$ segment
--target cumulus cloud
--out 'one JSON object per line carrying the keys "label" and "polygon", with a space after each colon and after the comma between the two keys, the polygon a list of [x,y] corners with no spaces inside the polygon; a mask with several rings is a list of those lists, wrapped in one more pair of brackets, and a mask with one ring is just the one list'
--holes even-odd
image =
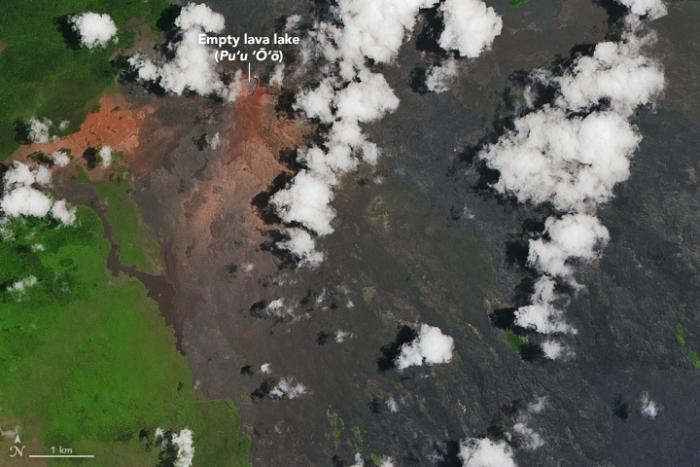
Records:
{"label": "cumulus cloud", "polygon": [[463,441],[460,445],[459,457],[462,461],[463,467],[517,467],[513,457],[513,450],[503,441],[493,441],[487,438],[470,438]]}
{"label": "cumulus cloud", "polygon": [[40,217],[44,217],[49,213],[52,203],[51,199],[43,193],[31,187],[25,186],[21,186],[5,194],[0,202],[0,206],[6,216],[11,217],[27,216]]}
{"label": "cumulus cloud", "polygon": [[310,392],[306,386],[302,383],[297,381],[293,378],[289,377],[282,377],[269,393],[270,397],[274,399],[295,399],[307,394]]}
{"label": "cumulus cloud", "polygon": [[527,409],[529,413],[535,414],[539,414],[543,413],[547,405],[547,396],[541,396],[536,398],[533,402],[529,403]]}
{"label": "cumulus cloud", "polygon": [[356,453],[354,459],[354,463],[349,467],[364,467],[365,465],[364,461],[361,454],[360,453]]}
{"label": "cumulus cloud", "polygon": [[101,165],[106,168],[110,166],[112,162],[112,150],[110,146],[102,146],[98,154],[101,162]]}
{"label": "cumulus cloud", "polygon": [[38,283],[38,279],[35,276],[31,275],[27,277],[19,280],[7,287],[7,290],[9,293],[22,294],[29,288],[32,287]]}
{"label": "cumulus cloud", "polygon": [[[367,65],[368,59],[377,64],[393,62],[405,37],[414,28],[419,10],[435,6],[439,0],[341,0],[332,9],[335,21],[319,23],[312,35],[327,64],[317,87],[299,92],[295,106],[309,118],[317,119],[327,127],[322,144],[299,150],[299,160],[306,166],[287,187],[273,196],[272,203],[285,224],[297,223],[320,237],[333,232],[332,222],[336,215],[331,206],[333,191],[343,175],[355,169],[360,162],[375,164],[381,154],[376,145],[368,141],[360,125],[378,120],[398,107],[399,101],[383,75],[370,71]],[[458,26],[467,30],[460,33],[460,40],[470,37],[473,42],[466,47],[468,56],[475,56],[487,46],[482,25],[485,16],[496,15],[479,0],[469,0],[472,8],[466,11],[453,1],[447,7],[451,32],[456,35]],[[315,238],[296,226],[294,231],[287,229],[295,237],[284,243],[284,248],[289,249],[305,264],[317,265],[322,259],[315,247]],[[442,75],[449,72],[451,66],[447,63]],[[435,86],[440,72],[436,71]]]}
{"label": "cumulus cloud", "polygon": [[552,276],[557,276],[568,278],[574,273],[569,261],[573,259],[592,260],[599,257],[601,249],[606,245],[609,239],[609,235],[607,230],[596,217],[586,214],[575,213],[566,215],[560,218],[548,218],[545,223],[545,233],[547,237],[530,241],[528,263],[542,273]]}
{"label": "cumulus cloud", "polygon": [[68,206],[66,200],[58,200],[53,203],[50,213],[53,217],[58,220],[62,223],[66,225],[70,225],[74,223],[76,219],[76,214],[75,209]]}
{"label": "cumulus cloud", "polygon": [[51,154],[52,162],[59,167],[63,167],[67,166],[70,162],[70,156],[66,151],[62,150],[58,150]]}
{"label": "cumulus cloud", "polygon": [[377,63],[389,63],[395,58],[406,34],[413,29],[419,9],[429,7],[436,3],[436,0],[390,0],[379,2],[372,0],[340,0],[335,11],[336,18],[343,26],[324,25],[326,40],[325,55],[332,61],[338,60],[340,64],[340,74],[345,81],[353,80],[355,69],[364,68],[366,57]]}
{"label": "cumulus cloud", "polygon": [[442,63],[438,66],[431,66],[427,72],[425,84],[428,90],[437,93],[441,93],[449,90],[449,83],[458,75],[457,62],[454,58],[450,58]]}
{"label": "cumulus cloud", "polygon": [[43,118],[31,117],[27,123],[27,139],[31,142],[41,144],[48,142],[51,138],[50,131],[53,126],[53,124],[51,120],[47,118]]}
{"label": "cumulus cloud", "polygon": [[355,335],[352,332],[341,330],[340,329],[335,331],[334,335],[334,339],[336,343],[340,344],[344,343],[347,339],[351,338]]}
{"label": "cumulus cloud", "polygon": [[294,308],[291,306],[285,305],[285,302],[283,298],[279,298],[272,301],[267,305],[266,310],[267,314],[273,317],[279,318],[292,317],[294,316]]}
{"label": "cumulus cloud", "polygon": [[627,19],[628,28],[619,42],[608,41],[597,44],[592,55],[579,57],[572,67],[561,76],[552,78],[552,83],[558,85],[560,94],[557,99],[557,106],[577,111],[597,104],[602,97],[609,99],[609,105],[617,112],[626,116],[632,113],[636,106],[652,104],[663,90],[665,82],[663,70],[659,63],[642,53],[644,47],[656,40],[653,33],[643,34],[639,32],[641,25],[637,19]]}
{"label": "cumulus cloud", "polygon": [[16,161],[4,175],[4,188],[0,202],[0,208],[5,216],[10,218],[23,216],[40,217],[45,217],[50,214],[51,216],[65,224],[72,224],[75,220],[75,210],[68,207],[64,200],[55,201],[49,196],[35,187],[48,186],[51,179],[51,173],[46,167],[40,166],[34,169],[21,162]]}
{"label": "cumulus cloud", "polygon": [[520,438],[523,444],[523,448],[527,450],[536,450],[543,446],[545,443],[541,435],[529,426],[526,421],[522,420],[513,425],[513,430]]}
{"label": "cumulus cloud", "polygon": [[172,437],[172,442],[178,448],[177,457],[175,461],[175,467],[190,467],[193,461],[195,449],[192,437],[193,433],[187,428],[185,428]]}
{"label": "cumulus cloud", "polygon": [[547,276],[542,276],[535,282],[534,291],[531,297],[531,304],[520,308],[515,313],[515,324],[526,329],[531,329],[543,334],[566,333],[576,334],[576,330],[573,327],[566,323],[563,317],[565,313],[556,305],[562,299],[556,292],[556,282]]}
{"label": "cumulus cloud", "polygon": [[557,340],[551,339],[547,339],[541,343],[541,347],[545,357],[552,360],[562,359],[565,360],[571,358],[575,355],[574,351],[568,346],[564,344]]}
{"label": "cumulus cloud", "polygon": [[641,398],[641,408],[640,410],[642,415],[652,420],[654,420],[660,412],[661,408],[655,401],[651,399],[648,392],[643,392]]}
{"label": "cumulus cloud", "polygon": [[308,265],[314,267],[322,263],[325,254],[316,249],[316,244],[312,236],[306,230],[298,228],[288,228],[283,231],[288,236],[288,240],[278,242],[277,246],[282,249],[288,251],[298,260],[300,265]]}
{"label": "cumulus cloud", "polygon": [[616,0],[620,3],[629,8],[632,14],[639,16],[643,16],[648,15],[650,19],[656,19],[666,15],[667,13],[667,9],[663,0]]}
{"label": "cumulus cloud", "polygon": [[384,456],[381,460],[379,467],[394,467],[394,460],[393,458],[388,456]]}
{"label": "cumulus cloud", "polygon": [[269,79],[269,85],[278,87],[282,85],[284,80],[284,74],[285,64],[281,63],[276,65]]}
{"label": "cumulus cloud", "polygon": [[[516,197],[522,203],[551,204],[558,213],[546,220],[542,237],[530,240],[528,262],[540,275],[536,282],[530,304],[517,310],[515,324],[544,334],[575,333],[575,329],[564,321],[561,306],[565,300],[556,293],[556,280],[563,280],[576,287],[580,287],[573,277],[574,260],[588,262],[598,258],[609,239],[609,232],[594,215],[597,206],[612,199],[614,187],[630,177],[630,161],[643,138],[629,120],[638,106],[653,104],[663,91],[664,81],[663,69],[658,62],[643,53],[656,36],[645,31],[640,15],[656,18],[666,13],[663,3],[657,0],[618,0],[631,9],[623,23],[623,32],[619,41],[608,41],[597,44],[591,56],[578,56],[569,68],[557,73],[539,69],[531,74],[533,81],[550,89],[554,96],[552,102],[515,119],[512,129],[501,136],[498,141],[485,147],[478,156],[490,167],[499,171],[500,177],[493,187],[500,193]],[[546,357],[552,359],[570,357],[574,352],[558,340],[548,339],[540,345]],[[526,90],[525,100],[531,107],[535,101],[532,89]]]}
{"label": "cumulus cloud", "polygon": [[104,47],[117,35],[117,28],[111,17],[107,14],[102,14],[91,12],[88,12],[70,17],[69,21],[73,28],[80,36],[81,44],[89,48],[93,48],[98,46]]}
{"label": "cumulus cloud", "polygon": [[294,222],[300,223],[319,234],[325,235],[334,231],[330,223],[335,216],[335,212],[330,205],[333,195],[331,188],[319,178],[305,170],[301,170],[295,177],[287,189],[277,192],[271,199],[271,203],[277,208],[277,212],[284,221],[289,223]]}
{"label": "cumulus cloud", "polygon": [[613,186],[629,178],[629,162],[641,139],[632,126],[623,116],[613,112],[595,112],[583,117],[568,117],[566,110],[548,106],[543,109],[526,115],[514,121],[516,127],[480,153],[480,157],[492,168],[500,171],[500,177],[494,188],[501,193],[514,195],[520,202],[551,203],[558,209],[565,211],[586,211],[611,198]]}
{"label": "cumulus cloud", "polygon": [[400,352],[395,361],[397,368],[401,370],[413,366],[421,366],[425,364],[431,365],[445,363],[449,363],[452,359],[454,347],[454,343],[453,338],[442,333],[438,327],[422,324],[418,336],[412,341],[402,345]]}
{"label": "cumulus cloud", "polygon": [[439,39],[439,46],[446,50],[456,50],[463,56],[471,58],[477,57],[485,50],[489,50],[494,40],[502,31],[502,20],[492,7],[488,7],[482,0],[445,0],[440,6],[444,21],[444,29]]}
{"label": "cumulus cloud", "polygon": [[216,95],[230,101],[234,100],[240,92],[240,74],[236,75],[230,86],[225,85],[216,69],[215,58],[207,46],[199,43],[199,35],[205,33],[218,33],[224,31],[225,23],[223,15],[215,12],[204,4],[188,3],[181,11],[175,22],[181,33],[178,41],[168,45],[173,57],[155,62],[142,54],[136,54],[129,59],[129,64],[136,70],[139,81],[158,83],[166,91],[179,95],[189,91],[203,96]]}
{"label": "cumulus cloud", "polygon": [[189,467],[192,465],[195,453],[195,449],[193,439],[193,432],[188,428],[184,428],[177,433],[163,430],[162,428],[158,427],[155,432],[155,439],[156,443],[161,445],[161,449],[165,450],[173,447],[177,452],[173,467]]}

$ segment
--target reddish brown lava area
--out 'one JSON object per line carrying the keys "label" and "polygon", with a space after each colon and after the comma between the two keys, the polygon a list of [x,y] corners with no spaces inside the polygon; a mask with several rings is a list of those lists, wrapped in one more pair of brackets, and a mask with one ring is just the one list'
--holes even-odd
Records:
{"label": "reddish brown lava area", "polygon": [[281,173],[289,170],[277,160],[282,149],[292,149],[300,145],[306,128],[305,124],[297,120],[291,120],[277,115],[274,108],[275,101],[263,86],[258,86],[253,94],[239,97],[232,109],[230,124],[226,130],[221,132],[221,156],[215,160],[209,172],[213,177],[200,183],[198,190],[183,203],[185,214],[188,224],[199,231],[203,238],[211,238],[210,226],[233,205],[241,206],[251,215],[245,215],[246,223],[251,231],[265,228],[262,221],[253,211],[250,200],[258,194],[267,190],[272,181]]}
{"label": "reddish brown lava area", "polygon": [[127,157],[136,152],[140,145],[141,129],[145,120],[155,111],[151,105],[138,108],[131,108],[124,98],[118,94],[102,96],[99,111],[88,114],[79,131],[61,138],[42,144],[33,144],[21,146],[12,156],[12,160],[23,159],[30,154],[37,152],[48,154],[60,149],[68,149],[75,158],[80,158],[88,148],[99,148],[103,146],[110,146],[113,150],[122,152]]}

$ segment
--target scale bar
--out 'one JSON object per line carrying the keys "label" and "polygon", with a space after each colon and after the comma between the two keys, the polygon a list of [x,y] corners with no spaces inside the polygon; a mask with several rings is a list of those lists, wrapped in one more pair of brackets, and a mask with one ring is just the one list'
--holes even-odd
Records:
{"label": "scale bar", "polygon": [[96,456],[94,455],[76,455],[78,454],[72,455],[73,454],[69,455],[30,455],[27,457],[32,458],[42,458],[46,459],[51,458],[93,458]]}

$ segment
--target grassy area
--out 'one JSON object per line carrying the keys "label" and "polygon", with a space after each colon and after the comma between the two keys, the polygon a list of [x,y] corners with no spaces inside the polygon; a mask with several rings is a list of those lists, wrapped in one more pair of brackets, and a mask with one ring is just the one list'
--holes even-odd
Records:
{"label": "grassy area", "polygon": [[676,329],[676,339],[682,350],[687,356],[691,362],[696,368],[700,368],[700,356],[695,349],[688,345],[686,336],[686,332],[684,328],[681,324],[677,324]]}
{"label": "grassy area", "polygon": [[[151,444],[156,427],[177,430],[188,427],[194,432],[195,465],[249,466],[249,438],[238,435],[236,410],[228,401],[199,401],[194,393],[192,377],[183,356],[176,351],[174,337],[141,283],[128,277],[111,277],[105,268],[109,246],[97,215],[86,208],[79,208],[77,224],[67,227],[57,226],[50,220],[14,219],[4,231],[5,240],[0,243],[0,406],[0,424],[4,427],[19,425],[24,443],[36,450],[49,451],[52,446],[70,447],[74,452],[96,454],[94,465],[157,465],[160,450]],[[8,290],[19,281],[32,276],[36,278],[36,283],[21,290]],[[57,461],[62,465],[72,465],[66,461]]]}
{"label": "grassy area", "polygon": [[516,8],[521,6],[528,2],[528,0],[511,0],[511,6]]}
{"label": "grassy area", "polygon": [[[97,108],[98,100],[103,91],[114,86],[116,70],[109,61],[116,48],[129,46],[133,39],[129,19],[138,18],[154,27],[161,13],[169,4],[165,0],[26,0],[0,7],[0,103],[0,160],[6,158],[19,144],[16,124],[33,116],[50,118],[56,125],[65,119],[71,122],[63,133],[69,133],[77,130],[88,112]],[[110,14],[119,29],[118,43],[105,48],[94,48],[76,47],[66,32],[65,16],[87,11]]]}
{"label": "grassy area", "polygon": [[529,342],[527,336],[523,336],[516,333],[509,329],[506,332],[506,337],[507,341],[513,350],[521,354]]}
{"label": "grassy area", "polygon": [[340,443],[342,438],[342,432],[344,428],[344,421],[340,416],[338,412],[332,411],[329,408],[326,412],[331,429],[331,435],[333,439],[336,443]]}
{"label": "grassy area", "polygon": [[119,255],[123,264],[134,267],[151,274],[157,274],[161,272],[160,249],[158,243],[154,240],[148,227],[142,222],[138,209],[130,197],[133,188],[128,171],[124,168],[110,179],[94,182],[96,190],[107,210],[106,217],[112,229],[112,239],[119,247]]}

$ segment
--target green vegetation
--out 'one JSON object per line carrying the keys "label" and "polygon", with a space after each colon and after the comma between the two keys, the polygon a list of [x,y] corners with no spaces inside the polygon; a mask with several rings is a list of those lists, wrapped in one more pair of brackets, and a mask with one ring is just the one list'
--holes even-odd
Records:
{"label": "green vegetation", "polygon": [[[0,103],[0,160],[5,158],[20,144],[17,125],[33,116],[50,118],[55,125],[64,120],[71,121],[65,133],[76,131],[89,111],[96,109],[100,94],[115,85],[116,68],[109,61],[117,48],[130,46],[133,41],[133,30],[136,26],[139,18],[154,27],[161,12],[169,5],[166,0],[134,1],[130,0],[33,0],[14,3],[0,9]],[[75,36],[66,24],[66,16],[87,11],[109,13],[119,29],[118,43],[105,48],[90,49],[76,45]]]}
{"label": "green vegetation", "polygon": [[356,450],[361,450],[364,440],[362,431],[360,427],[356,425],[352,427],[352,443]]}
{"label": "green vegetation", "polygon": [[[50,220],[14,219],[2,230],[4,241],[0,242],[0,375],[0,427],[20,425],[23,441],[33,452],[49,450],[51,446],[70,447],[74,452],[96,454],[96,465],[157,465],[160,449],[152,445],[154,430],[159,427],[176,431],[188,426],[194,433],[195,465],[249,466],[249,439],[238,434],[236,410],[229,401],[201,401],[194,394],[192,377],[183,356],[176,351],[174,337],[141,282],[125,276],[113,277],[105,269],[109,245],[98,216],[87,208],[79,207],[75,225],[61,226]],[[36,284],[9,291],[16,282],[34,276]]]}
{"label": "green vegetation", "polygon": [[684,328],[681,324],[677,324],[676,329],[676,337],[677,341],[680,346],[683,353],[687,355],[687,356],[691,362],[696,368],[700,368],[700,356],[696,350],[688,345],[686,336],[686,332]]}
{"label": "green vegetation", "polygon": [[123,264],[135,267],[147,273],[158,274],[161,270],[159,245],[153,238],[149,229],[141,220],[138,209],[129,196],[133,189],[129,173],[125,168],[120,168],[118,173],[114,174],[108,180],[93,182],[96,190],[107,210],[106,217],[111,227],[113,241],[119,246],[119,256]]}
{"label": "green vegetation", "polygon": [[516,8],[521,6],[528,2],[528,0],[511,0],[511,6]]}
{"label": "green vegetation", "polygon": [[334,412],[329,409],[326,413],[331,427],[331,433],[333,440],[337,443],[341,442],[342,433],[344,426],[344,421],[340,416],[338,412]]}
{"label": "green vegetation", "polygon": [[370,460],[375,466],[380,466],[382,462],[382,457],[379,455],[373,452],[369,454]]}
{"label": "green vegetation", "polygon": [[515,333],[509,328],[506,332],[506,339],[509,344],[516,352],[521,353],[525,349],[529,342],[527,336],[523,336]]}

